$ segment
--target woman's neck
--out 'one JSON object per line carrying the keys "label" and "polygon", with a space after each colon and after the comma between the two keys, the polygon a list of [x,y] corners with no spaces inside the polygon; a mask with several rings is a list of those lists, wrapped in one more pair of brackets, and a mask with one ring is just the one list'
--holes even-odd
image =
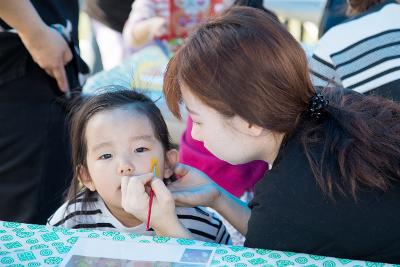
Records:
{"label": "woman's neck", "polygon": [[269,133],[267,137],[265,139],[263,143],[262,156],[261,154],[262,159],[268,163],[270,165],[272,165],[278,155],[284,137],[284,133]]}

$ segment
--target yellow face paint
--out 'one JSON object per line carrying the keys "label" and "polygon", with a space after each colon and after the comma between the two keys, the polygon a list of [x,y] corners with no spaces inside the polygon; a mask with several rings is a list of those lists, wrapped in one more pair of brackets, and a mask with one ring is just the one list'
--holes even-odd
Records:
{"label": "yellow face paint", "polygon": [[153,173],[154,177],[159,177],[159,171],[158,162],[157,158],[154,157],[150,159],[150,168]]}

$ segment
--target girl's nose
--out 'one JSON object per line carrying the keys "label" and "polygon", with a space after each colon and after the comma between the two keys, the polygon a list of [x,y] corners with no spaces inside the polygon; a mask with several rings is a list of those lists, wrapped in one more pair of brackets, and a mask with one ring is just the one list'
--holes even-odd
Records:
{"label": "girl's nose", "polygon": [[132,165],[128,164],[123,164],[125,165],[121,165],[118,171],[119,173],[119,175],[123,176],[127,176],[132,175],[134,170]]}

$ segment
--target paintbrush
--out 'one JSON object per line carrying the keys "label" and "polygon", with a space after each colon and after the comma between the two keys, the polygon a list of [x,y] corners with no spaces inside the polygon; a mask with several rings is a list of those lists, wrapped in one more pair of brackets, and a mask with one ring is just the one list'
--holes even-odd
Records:
{"label": "paintbrush", "polygon": [[[148,212],[146,226],[146,230],[149,230],[150,228],[150,220],[152,208],[152,204],[154,196],[154,193],[152,189],[150,190],[149,203]],[[150,167],[153,173],[154,178],[159,176],[159,173],[158,162],[156,158],[151,158],[150,161]]]}

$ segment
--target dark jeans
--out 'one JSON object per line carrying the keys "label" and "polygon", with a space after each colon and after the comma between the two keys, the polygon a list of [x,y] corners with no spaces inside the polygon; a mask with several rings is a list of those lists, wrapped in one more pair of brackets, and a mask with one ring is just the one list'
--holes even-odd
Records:
{"label": "dark jeans", "polygon": [[71,172],[69,139],[67,132],[65,103],[59,101],[61,95],[57,88],[55,80],[51,78],[29,58],[26,67],[27,71],[25,76],[0,85],[0,220],[14,221],[28,223],[45,224],[48,217],[63,203],[63,194],[70,182],[72,176]]}

